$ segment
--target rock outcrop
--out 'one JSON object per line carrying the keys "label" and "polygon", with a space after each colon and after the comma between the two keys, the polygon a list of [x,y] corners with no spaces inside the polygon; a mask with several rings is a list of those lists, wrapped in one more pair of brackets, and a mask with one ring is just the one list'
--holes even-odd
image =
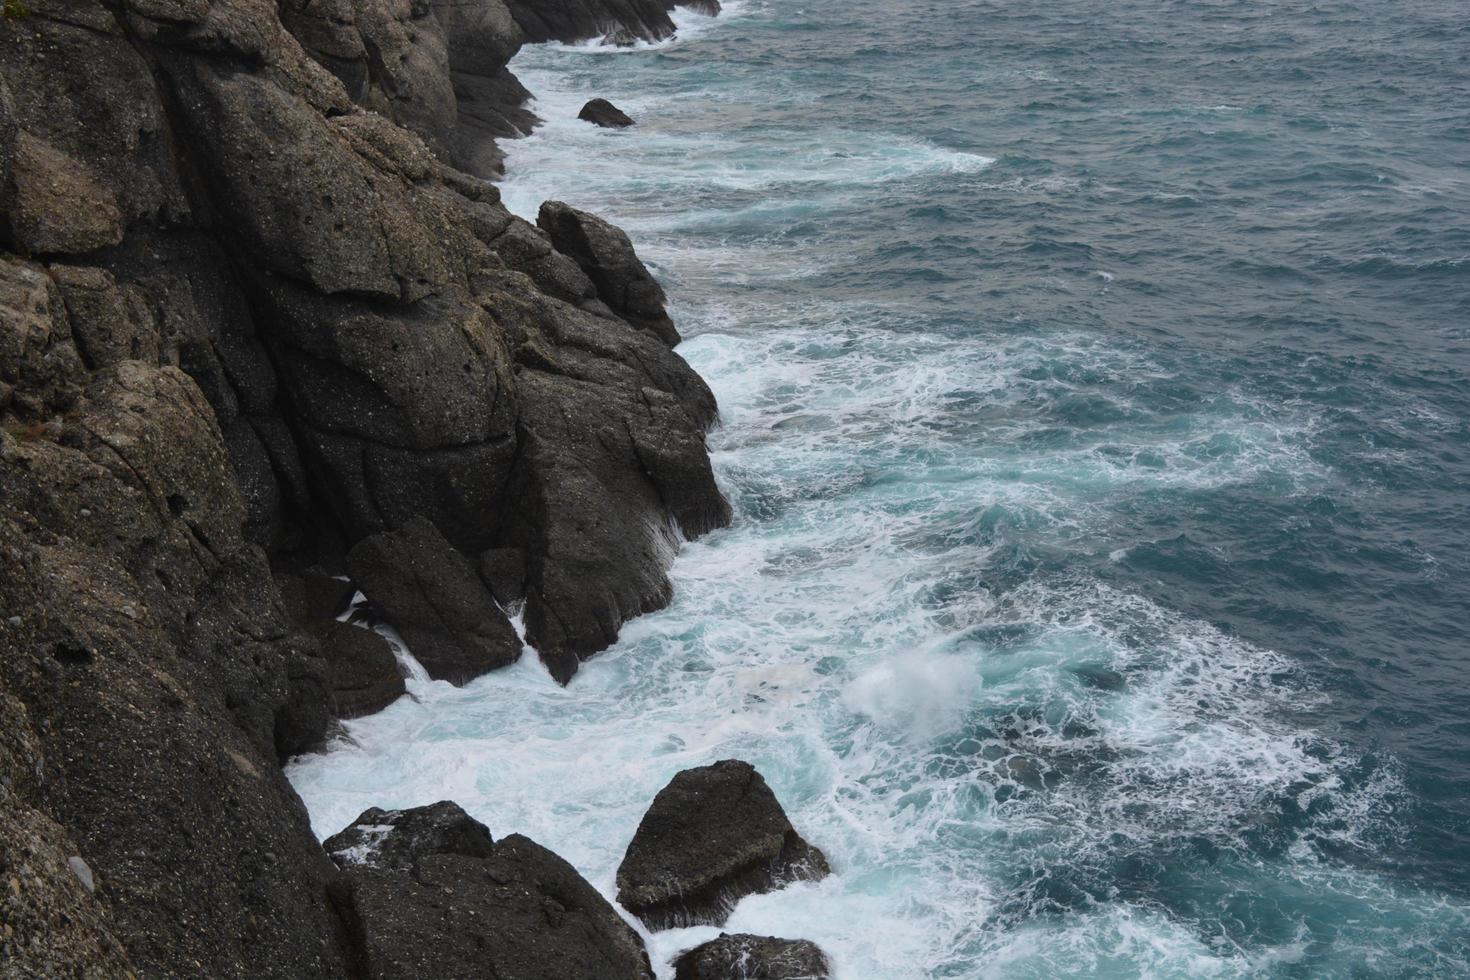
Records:
{"label": "rock outcrop", "polygon": [[517,834],[494,842],[488,830],[453,803],[445,802],[405,811],[370,810],[325,845],[345,872],[338,889],[368,980],[416,980],[427,977],[494,977],[498,980],[652,980],[653,974],[640,937],[572,867],[548,850]]}
{"label": "rock outcrop", "polygon": [[578,118],[604,128],[626,128],[634,125],[634,120],[606,99],[594,98],[586,103],[579,112]]}
{"label": "rock outcrop", "polygon": [[721,934],[718,938],[684,952],[674,960],[675,980],[826,980],[830,975],[830,966],[822,950],[811,941],[774,938],[747,934]]}
{"label": "rock outcrop", "polygon": [[[668,601],[666,566],[678,541],[728,520],[702,442],[716,412],[710,391],[659,335],[614,309],[578,261],[500,204],[491,136],[525,131],[524,91],[504,67],[526,32],[503,2],[28,0],[0,19],[0,648],[0,855],[6,967],[24,975],[335,977],[354,975],[356,950],[330,886],[339,873],[316,842],[278,761],[320,744],[332,717],[370,710],[398,694],[383,648],[368,634],[330,626],[347,588],[336,580],[354,546],[430,525],[457,572],[494,569],[492,587],[524,602],[528,634],[564,682],[631,617]],[[417,572],[373,587],[383,609],[423,581]],[[408,599],[402,619],[454,632],[453,614],[422,618]],[[600,24],[643,13],[612,1],[594,12]]]}
{"label": "rock outcrop", "polygon": [[546,234],[557,251],[573,260],[595,286],[598,298],[617,315],[636,327],[649,332],[671,347],[680,343],[681,338],[665,310],[666,298],[662,288],[637,256],[627,235],[619,229],[596,216],[556,201],[543,202],[536,223]]}
{"label": "rock outcrop", "polygon": [[374,713],[394,702],[406,692],[404,678],[397,660],[387,641],[375,632],[358,626],[329,621],[312,626],[309,631],[319,640],[322,658],[326,665],[326,679],[336,718],[351,719]]}
{"label": "rock outcrop", "polygon": [[375,606],[382,610],[431,677],[460,685],[487,672],[514,663],[521,654],[522,642],[467,558],[452,548],[431,522],[416,517],[398,531],[380,533],[361,540],[345,558],[353,580]]}
{"label": "rock outcrop", "polygon": [[736,903],[746,895],[767,892],[796,881],[821,879],[831,872],[824,855],[796,833],[768,785],[750,764],[736,760],[726,760],[679,773],[656,797],[641,822],[617,872],[618,902],[652,929],[723,924]]}

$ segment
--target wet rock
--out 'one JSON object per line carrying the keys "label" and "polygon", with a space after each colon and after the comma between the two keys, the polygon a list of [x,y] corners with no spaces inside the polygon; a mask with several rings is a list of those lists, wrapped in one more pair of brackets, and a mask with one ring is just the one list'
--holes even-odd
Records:
{"label": "wet rock", "polygon": [[633,40],[655,41],[673,35],[675,27],[667,12],[674,6],[665,0],[509,0],[508,7],[524,33],[527,43],[538,43],[550,40],[575,41],[622,33]]}
{"label": "wet rock", "polygon": [[501,606],[507,609],[524,601],[525,595],[526,562],[524,553],[519,548],[488,549],[481,554],[479,564],[480,576]]}
{"label": "wet rock", "polygon": [[371,630],[349,624],[329,621],[316,624],[309,630],[320,642],[321,656],[326,665],[326,675],[337,718],[352,719],[380,711],[406,693],[405,683],[398,661],[386,639]]}
{"label": "wet rock", "polygon": [[830,966],[821,949],[811,941],[775,938],[746,934],[721,934],[718,938],[684,952],[674,960],[675,980],[826,980],[830,975]]}
{"label": "wet rock", "polygon": [[324,841],[324,848],[339,865],[349,870],[359,867],[411,873],[419,859],[435,855],[456,855],[473,858],[488,858],[494,854],[494,845],[489,830],[452,801],[442,801],[431,805],[403,810],[367,809],[347,828]]}
{"label": "wet rock", "polygon": [[728,760],[679,773],[656,797],[641,822],[617,872],[618,902],[652,929],[723,924],[736,903],[745,895],[769,892],[791,882],[820,879],[831,872],[824,855],[797,834],[769,787],[753,766],[739,760]]}
{"label": "wet rock", "polygon": [[455,550],[430,522],[419,517],[397,531],[374,535],[358,543],[347,555],[347,566],[354,582],[400,632],[409,650],[432,677],[460,685],[487,672],[513,663],[521,655],[521,641],[466,557]]}
{"label": "wet rock", "polygon": [[546,233],[557,250],[573,259],[595,285],[599,298],[618,315],[637,328],[648,331],[670,346],[677,345],[682,340],[665,310],[666,297],[661,287],[638,258],[626,233],[599,218],[560,202],[546,201],[539,210],[537,224]]}
{"label": "wet rock", "polygon": [[368,810],[344,832],[327,840],[326,847],[345,872],[337,892],[369,980],[417,980],[424,977],[495,977],[499,980],[652,980],[653,975],[640,937],[567,862],[519,834],[494,842],[488,830],[452,803],[445,802],[405,811]]}
{"label": "wet rock", "polygon": [[703,15],[713,17],[717,15],[723,10],[719,0],[679,0],[676,5]]}
{"label": "wet rock", "polygon": [[596,98],[587,102],[580,111],[578,116],[580,120],[587,121],[604,128],[624,128],[634,125],[634,120],[621,110],[606,99]]}

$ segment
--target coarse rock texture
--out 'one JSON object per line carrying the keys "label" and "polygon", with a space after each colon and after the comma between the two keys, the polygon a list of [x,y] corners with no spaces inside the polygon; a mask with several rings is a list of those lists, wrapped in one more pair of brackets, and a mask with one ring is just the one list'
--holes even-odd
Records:
{"label": "coarse rock texture", "polygon": [[523,836],[514,835],[495,842],[486,828],[451,802],[401,811],[367,810],[348,828],[325,843],[345,873],[338,887],[366,977],[370,980],[418,980],[425,977],[493,977],[499,980],[652,980],[653,975],[641,938],[568,863]]}
{"label": "coarse rock texture", "polygon": [[623,231],[596,216],[556,201],[546,201],[539,208],[537,224],[547,235],[555,249],[574,260],[596,287],[598,298],[617,315],[636,327],[648,331],[670,346],[676,345],[682,340],[665,310],[666,298],[662,288],[637,256],[629,239]]}
{"label": "coarse rock texture", "polygon": [[460,685],[487,672],[511,664],[520,657],[522,642],[467,558],[452,548],[429,520],[414,518],[398,531],[380,533],[361,540],[347,556],[347,565],[355,583],[384,614],[431,677]]}
{"label": "coarse rock texture", "polygon": [[771,891],[794,881],[817,880],[831,873],[824,855],[796,832],[764,779],[748,762],[725,759],[713,765],[682,771],[657,795],[640,824],[617,872],[618,902],[652,929],[723,924],[740,897]]}
{"label": "coarse rock texture", "polygon": [[578,119],[606,128],[625,128],[635,125],[634,120],[620,109],[604,98],[594,98],[586,103],[579,112]]}
{"label": "coarse rock texture", "polygon": [[[10,886],[5,921],[14,931],[5,963],[19,975],[126,975],[127,964],[141,976],[340,976],[347,966],[339,952],[340,923],[326,893],[335,870],[312,838],[304,811],[276,764],[285,747],[322,740],[328,713],[310,641],[291,630],[283,617],[262,550],[243,538],[245,512],[211,408],[192,379],[176,367],[127,359],[90,371],[79,348],[61,287],[42,264],[3,258],[0,264],[0,366],[7,402],[0,430],[0,703],[5,706],[6,804],[0,812],[0,881]],[[81,888],[69,857],[81,858],[96,890]]]}
{"label": "coarse rock texture", "polygon": [[830,975],[830,967],[822,950],[810,941],[767,937],[748,934],[722,934],[717,938],[684,952],[674,960],[675,980],[826,980]]}
{"label": "coarse rock texture", "polygon": [[346,623],[327,621],[310,627],[310,631],[320,642],[321,656],[326,665],[326,679],[337,718],[350,719],[374,713],[395,701],[406,692],[404,678],[397,659],[386,639],[371,630]]}
{"label": "coarse rock texture", "polygon": [[[327,583],[362,539],[430,524],[472,571],[494,552],[494,589],[522,593],[528,633],[563,682],[630,617],[668,601],[666,568],[677,542],[728,520],[703,444],[716,410],[708,388],[662,339],[611,307],[578,262],[500,204],[490,136],[526,130],[525,92],[503,67],[525,35],[510,5],[481,1],[25,0],[0,23],[0,656],[0,772],[0,934],[6,969],[21,976],[337,977],[354,975],[357,952],[329,886],[339,873],[316,842],[278,761],[320,744],[333,716],[383,701],[393,689],[381,650],[350,652],[361,638],[327,627],[345,589]],[[610,24],[629,11],[609,0],[596,19]]]}

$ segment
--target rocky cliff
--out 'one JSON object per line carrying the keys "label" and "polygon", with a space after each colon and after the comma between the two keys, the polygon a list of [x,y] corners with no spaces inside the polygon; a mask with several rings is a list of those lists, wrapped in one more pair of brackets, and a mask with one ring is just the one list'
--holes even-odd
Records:
{"label": "rocky cliff", "polygon": [[340,873],[317,844],[277,760],[319,743],[337,711],[328,629],[306,630],[280,585],[346,573],[348,552],[425,533],[486,576],[475,602],[523,600],[528,637],[562,683],[632,617],[669,600],[665,570],[677,543],[728,521],[703,445],[716,408],[708,388],[676,354],[660,291],[616,228],[558,204],[539,228],[506,212],[489,177],[500,164],[491,137],[523,133],[534,121],[506,63],[526,37],[570,40],[624,30],[649,38],[670,30],[665,7],[640,0],[572,3],[428,0],[6,0],[0,28],[0,808],[0,964],[18,976],[338,977],[361,974],[361,956],[333,885]]}

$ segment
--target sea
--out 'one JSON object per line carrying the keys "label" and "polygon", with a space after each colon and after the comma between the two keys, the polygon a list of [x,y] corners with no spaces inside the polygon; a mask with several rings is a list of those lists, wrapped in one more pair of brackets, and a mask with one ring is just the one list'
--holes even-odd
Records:
{"label": "sea", "polygon": [[[681,10],[674,39],[622,50],[589,44],[528,46],[513,63],[545,125],[507,149],[504,201],[528,219],[547,198],[597,212],[624,228],[666,289],[686,358],[711,384],[722,412],[708,444],[734,523],[681,549],[670,607],[625,625],[621,639],[561,689],[533,655],[459,689],[415,676],[407,697],[288,770],[323,837],[367,809],[456,800],[498,836],[519,831],[562,854],[611,900],[621,855],[655,793],[678,771],[733,756],[759,768],[800,832],[829,856],[832,877],[741,900],[723,930],[812,939],[827,952],[839,980],[1097,977],[1467,977],[1470,969],[1470,13],[1463,0],[731,0],[717,19]],[[662,979],[671,956],[722,931],[703,927],[644,934]],[[620,132],[574,118],[593,96],[609,98],[638,121]]]}

